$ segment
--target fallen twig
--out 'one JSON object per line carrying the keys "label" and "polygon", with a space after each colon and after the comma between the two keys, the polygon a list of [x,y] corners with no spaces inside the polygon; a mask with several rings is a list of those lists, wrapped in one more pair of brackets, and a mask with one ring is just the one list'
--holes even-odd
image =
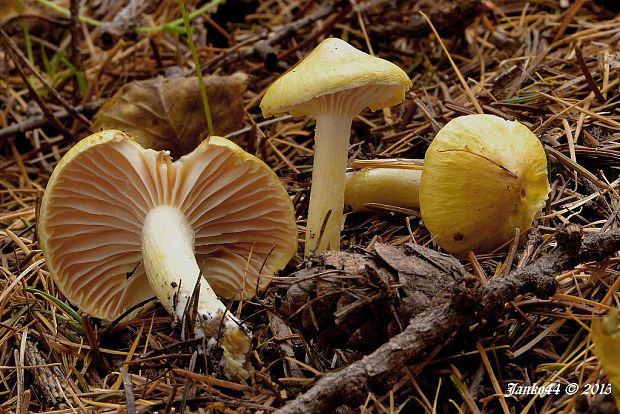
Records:
{"label": "fallen twig", "polygon": [[133,390],[133,386],[131,376],[125,369],[121,367],[120,370],[124,389],[126,398],[126,409],[128,414],[135,414],[136,412],[135,398]]}
{"label": "fallen twig", "polygon": [[[13,135],[26,132],[46,125],[51,121],[46,116],[39,117],[28,119],[22,122],[10,125],[6,128],[0,129],[0,139]],[[74,109],[75,112],[90,112],[96,110],[103,104],[104,100],[100,99],[83,105],[76,106]],[[52,113],[54,119],[61,121],[73,115],[66,110],[61,110]]]}
{"label": "fallen twig", "polygon": [[[276,339],[285,337],[290,335],[289,328],[280,317],[273,313],[268,313],[269,322],[269,326],[273,334]],[[304,375],[299,366],[290,360],[284,359],[284,368],[285,376],[299,378],[304,378]],[[287,341],[278,342],[278,345],[284,357],[294,358],[295,356],[293,346]]]}
{"label": "fallen twig", "polygon": [[110,48],[128,33],[134,30],[137,26],[141,16],[150,12],[157,6],[157,2],[150,0],[130,0],[114,17],[111,22],[105,22],[101,29],[101,38],[104,45]]}
{"label": "fallen twig", "polygon": [[234,62],[256,54],[265,59],[268,53],[274,53],[272,45],[276,44],[288,36],[298,31],[302,28],[329,14],[332,10],[333,6],[333,2],[328,2],[322,7],[315,12],[303,18],[291,22],[284,25],[272,36],[259,41],[250,47],[219,57],[214,58],[202,66],[202,71],[212,71],[216,68],[229,65]]}
{"label": "fallen twig", "polygon": [[70,131],[62,125],[59,120],[55,118],[53,114],[38,94],[34,87],[29,81],[15,54],[15,50],[12,50],[7,42],[11,41],[4,31],[0,30],[0,35],[2,35],[4,42],[7,47],[7,55],[11,57],[19,74],[27,88],[32,99],[39,107],[49,122],[54,125],[66,139],[71,140],[72,136]]}
{"label": "fallen twig", "polygon": [[541,298],[546,298],[554,294],[556,287],[555,277],[558,273],[579,263],[602,260],[620,250],[620,230],[594,233],[582,238],[581,227],[572,224],[566,228],[560,228],[556,234],[557,249],[527,266],[513,271],[505,278],[491,280],[483,286],[478,280],[471,278],[447,288],[447,294],[442,296],[426,311],[414,318],[402,333],[395,336],[371,354],[339,371],[325,375],[308,391],[277,411],[278,414],[328,412],[344,403],[353,407],[363,403],[368,391],[386,382],[413,358],[424,356],[424,351],[439,344],[452,333],[482,320],[493,321],[498,319],[503,312],[505,303],[512,301],[520,294],[532,293]]}

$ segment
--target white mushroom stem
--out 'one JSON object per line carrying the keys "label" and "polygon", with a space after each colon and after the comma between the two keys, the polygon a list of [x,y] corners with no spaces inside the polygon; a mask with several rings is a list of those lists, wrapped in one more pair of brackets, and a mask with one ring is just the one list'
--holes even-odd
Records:
{"label": "white mushroom stem", "polygon": [[[344,193],[350,132],[353,115],[347,117],[337,111],[327,111],[316,116],[315,146],[312,182],[306,233],[305,253],[306,257],[311,251],[340,250],[340,234],[342,215],[344,203]],[[329,210],[331,212],[321,237],[321,229]],[[320,238],[320,245],[316,245]]]}
{"label": "white mushroom stem", "polygon": [[[340,231],[342,224],[342,215],[344,207],[344,194],[349,142],[352,122],[354,117],[367,107],[374,109],[383,107],[382,101],[389,102],[386,97],[396,94],[405,94],[401,86],[375,84],[375,85],[342,90],[334,93],[323,95],[303,104],[304,110],[316,119],[314,159],[311,190],[306,231],[305,256],[308,256],[311,251],[340,250]],[[373,108],[372,102],[381,102]],[[331,211],[329,219],[325,221],[326,215]],[[325,222],[325,230],[321,231]]]}
{"label": "white mushroom stem", "polygon": [[417,210],[420,208],[419,195],[421,184],[422,169],[388,168],[368,168],[346,174],[345,204],[355,211],[362,211],[367,210],[366,204],[377,203]]}
{"label": "white mushroom stem", "polygon": [[[194,233],[181,210],[173,206],[162,205],[152,209],[147,215],[142,230],[142,251],[145,270],[151,286],[160,301],[170,313],[174,314],[181,320],[192,313],[191,309],[185,312],[201,274],[194,255]],[[201,279],[197,302],[197,320],[193,321],[196,327],[195,334],[199,337],[215,338],[219,336],[219,343],[224,351],[224,358],[222,362],[225,372],[232,377],[245,378],[249,376],[246,358],[251,342],[249,332],[227,311],[225,306],[217,297],[205,279]],[[208,344],[214,344],[213,339]]]}

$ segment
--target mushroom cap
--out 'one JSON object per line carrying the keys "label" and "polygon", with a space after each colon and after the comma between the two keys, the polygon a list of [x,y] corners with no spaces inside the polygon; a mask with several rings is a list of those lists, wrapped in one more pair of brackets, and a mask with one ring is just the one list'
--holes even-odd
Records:
{"label": "mushroom cap", "polygon": [[465,258],[471,250],[476,253],[489,253],[514,237],[515,227],[523,231],[530,226],[535,216],[544,205],[550,189],[547,176],[547,161],[545,152],[539,140],[528,128],[516,121],[508,121],[493,115],[482,114],[458,117],[447,123],[438,133],[426,152],[421,183],[420,197],[421,215],[434,240],[446,251],[460,258]]}
{"label": "mushroom cap", "polygon": [[386,60],[369,55],[355,48],[346,42],[336,38],[328,38],[322,42],[297,65],[274,82],[267,90],[260,105],[265,117],[286,112],[296,116],[310,114],[311,112],[305,103],[317,97],[369,86],[377,87],[370,96],[364,96],[366,102],[360,110],[367,106],[374,110],[394,105],[403,101],[405,92],[412,84],[406,73],[396,65]]}
{"label": "mushroom cap", "polygon": [[108,130],[91,135],[79,142],[62,158],[53,172],[42,200],[38,225],[39,240],[48,268],[62,293],[83,311],[105,320],[114,320],[139,302],[154,296],[143,268],[141,247],[142,225],[149,210],[159,205],[176,206],[183,212],[195,235],[196,260],[204,276],[218,295],[236,299],[253,297],[257,289],[268,285],[274,272],[284,267],[297,250],[297,231],[292,203],[286,191],[273,171],[263,162],[224,138],[214,137],[204,141],[191,153],[172,163],[167,153],[143,148],[122,131]]}

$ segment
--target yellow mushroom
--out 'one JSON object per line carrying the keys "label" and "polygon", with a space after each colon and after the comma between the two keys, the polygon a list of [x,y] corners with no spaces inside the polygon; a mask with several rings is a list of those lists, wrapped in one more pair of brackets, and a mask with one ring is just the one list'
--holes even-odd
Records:
{"label": "yellow mushroom", "polygon": [[[260,106],[265,117],[288,112],[294,116],[311,115],[316,119],[315,144],[312,184],[306,232],[305,255],[314,250],[321,252],[328,249],[339,250],[341,224],[344,201],[345,177],[351,124],[354,117],[367,107],[374,110],[394,105],[402,101],[406,90],[412,85],[408,77],[398,66],[360,51],[340,39],[330,38],[324,41],[304,59],[292,69],[273,83],[266,92]],[[329,212],[329,217],[318,246],[321,229]]]}
{"label": "yellow mushroom", "polygon": [[415,170],[380,168],[350,176],[347,182],[347,204],[357,210],[367,203],[376,202],[415,209],[419,206],[424,223],[437,243],[446,251],[460,258],[465,258],[471,250],[476,253],[489,253],[514,237],[515,228],[525,231],[544,205],[550,189],[547,176],[547,162],[545,152],[539,140],[528,128],[516,121],[508,121],[493,115],[482,114],[462,116],[454,119],[441,129],[426,152],[422,174]]}
{"label": "yellow mushroom", "polygon": [[189,301],[200,279],[200,285],[194,334],[210,338],[208,345],[215,344],[217,334],[225,355],[221,364],[228,377],[247,378],[251,369],[247,356],[251,345],[250,332],[226,308],[216,295],[236,299],[253,297],[256,291],[266,286],[274,272],[284,267],[297,249],[297,236],[293,207],[286,191],[272,170],[259,160],[224,138],[210,137],[189,154],[172,163],[167,152],[144,149],[129,136],[119,131],[107,130],[92,135],[79,142],[59,162],[50,179],[42,201],[38,225],[40,243],[48,267],[57,285],[67,298],[85,312],[111,322],[145,299],[156,296],[170,313],[182,319]]}

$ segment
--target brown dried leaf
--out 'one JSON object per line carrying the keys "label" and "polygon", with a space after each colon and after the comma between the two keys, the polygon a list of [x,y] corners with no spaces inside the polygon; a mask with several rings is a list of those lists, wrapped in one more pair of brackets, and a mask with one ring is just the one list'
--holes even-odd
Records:
{"label": "brown dried leaf", "polygon": [[[192,151],[208,134],[207,125],[197,77],[181,78],[168,78],[158,77],[153,79],[131,82],[120,88],[114,96],[107,100],[95,116],[92,128],[93,132],[105,129],[120,129],[135,137],[137,142],[145,147],[157,150],[169,150],[175,159]],[[215,134],[224,135],[241,128],[244,114],[242,96],[246,90],[247,74],[237,73],[230,76],[214,76],[204,77]]]}
{"label": "brown dried leaf", "polygon": [[452,256],[410,243],[406,245],[404,249],[378,243],[373,247],[376,253],[387,265],[397,271],[399,280],[405,293],[409,296],[414,296],[418,293],[422,293],[429,298],[434,297],[438,291],[452,283],[457,279],[465,277],[465,270],[458,260]]}
{"label": "brown dried leaf", "polygon": [[19,15],[19,5],[18,0],[0,0],[0,27],[6,22],[15,17]]}
{"label": "brown dried leaf", "polygon": [[436,300],[442,300],[442,293],[466,276],[466,271],[457,259],[452,256],[410,243],[403,247],[376,243],[373,249],[362,253],[341,251],[327,251],[308,260],[307,266],[292,274],[290,285],[276,307],[289,325],[309,334],[317,336],[318,343],[336,347],[345,345],[358,350],[367,351],[376,347],[390,336],[401,331],[411,317],[424,311]]}

